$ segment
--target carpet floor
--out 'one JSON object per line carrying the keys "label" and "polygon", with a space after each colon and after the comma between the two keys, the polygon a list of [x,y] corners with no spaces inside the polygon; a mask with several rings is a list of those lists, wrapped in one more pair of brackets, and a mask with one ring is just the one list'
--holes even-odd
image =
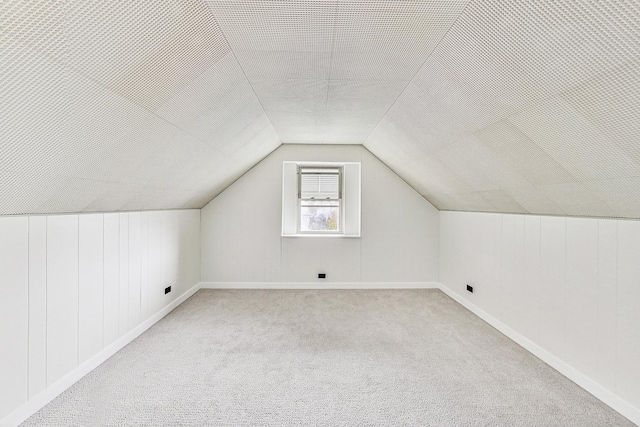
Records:
{"label": "carpet floor", "polygon": [[26,421],[25,426],[173,425],[268,426],[297,425],[370,426],[630,426],[634,425],[438,290],[201,290],[182,305]]}

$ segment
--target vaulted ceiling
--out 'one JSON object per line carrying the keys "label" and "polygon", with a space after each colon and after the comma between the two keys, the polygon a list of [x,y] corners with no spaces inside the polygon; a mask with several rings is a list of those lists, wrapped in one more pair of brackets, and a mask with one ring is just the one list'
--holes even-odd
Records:
{"label": "vaulted ceiling", "polygon": [[362,144],[440,209],[640,218],[640,0],[518,0],[172,0],[2,0],[0,10],[0,214],[76,212],[201,207],[281,144]]}

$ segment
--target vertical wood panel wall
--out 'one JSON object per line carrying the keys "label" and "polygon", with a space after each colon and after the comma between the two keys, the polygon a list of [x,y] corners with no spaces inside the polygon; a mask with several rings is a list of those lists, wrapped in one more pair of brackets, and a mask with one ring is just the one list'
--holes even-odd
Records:
{"label": "vertical wood panel wall", "polygon": [[[440,212],[440,282],[454,292],[632,405],[640,409],[640,370],[637,365],[640,360],[640,221],[603,219],[458,212]],[[470,294],[464,289],[467,283],[474,285],[474,293]]]}
{"label": "vertical wood panel wall", "polygon": [[[199,282],[200,242],[200,211],[196,210],[164,211],[46,216],[0,217],[0,365],[0,420],[22,406],[163,308]],[[172,293],[164,295],[164,287],[172,285]]]}

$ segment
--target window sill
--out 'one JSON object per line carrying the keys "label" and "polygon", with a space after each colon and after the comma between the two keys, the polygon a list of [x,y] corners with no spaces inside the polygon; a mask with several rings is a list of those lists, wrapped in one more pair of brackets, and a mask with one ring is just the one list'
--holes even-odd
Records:
{"label": "window sill", "polygon": [[282,234],[281,237],[286,238],[360,238],[360,235],[356,235],[334,234],[329,234],[313,233],[307,234],[301,233],[299,234]]}

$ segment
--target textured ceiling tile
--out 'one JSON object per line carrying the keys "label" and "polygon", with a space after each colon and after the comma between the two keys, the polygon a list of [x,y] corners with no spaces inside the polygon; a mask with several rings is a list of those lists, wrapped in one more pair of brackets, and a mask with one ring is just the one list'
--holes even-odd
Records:
{"label": "textured ceiling tile", "polygon": [[[498,186],[503,190],[506,186],[528,188],[522,183],[543,184],[634,175],[637,144],[633,144],[637,96],[633,96],[635,66],[629,65],[637,58],[639,35],[634,29],[640,16],[640,7],[632,2],[554,2],[550,1],[486,2],[477,1],[469,3],[401,96],[369,138],[379,140],[391,122],[399,129],[394,133],[440,150],[437,155],[455,172],[462,175],[479,190]],[[590,95],[590,102],[577,100],[586,104],[581,108],[575,107],[586,119],[559,107],[555,109],[545,104],[541,112],[534,108],[517,115],[512,124],[503,121],[530,106],[590,80],[596,77],[608,83],[598,93],[613,89],[602,99],[623,99],[622,93],[631,98],[618,104],[626,113],[618,113],[612,100],[610,109],[598,103],[600,96]],[[466,149],[458,151],[448,144],[473,132],[495,155],[488,170],[482,155],[473,155]],[[509,183],[508,175],[490,170],[507,166],[523,178],[520,184]],[[610,115],[628,118],[626,126],[615,126],[613,120],[605,118]],[[627,67],[614,84],[607,73]],[[553,206],[533,201],[535,205],[554,213]],[[454,209],[456,200],[448,196],[445,205]],[[593,118],[596,114],[601,122],[612,124],[607,130]],[[586,207],[576,205],[584,215]],[[608,140],[603,135],[617,135]],[[399,144],[390,138],[389,144]]]}
{"label": "textured ceiling tile", "polygon": [[324,116],[320,117],[317,122],[319,125],[329,129],[343,130],[347,131],[366,130],[370,131],[373,129],[372,122],[374,123],[379,120],[384,114],[384,110],[379,108],[377,109],[374,108],[370,110],[353,110],[349,111],[345,110],[342,111],[338,110],[329,110],[325,112]]}
{"label": "textured ceiling tile", "polygon": [[493,190],[489,191],[485,191],[478,193],[492,205],[494,211],[500,212],[517,213],[528,213],[527,209],[521,205],[506,192],[502,190]]}
{"label": "textured ceiling tile", "polygon": [[359,145],[363,144],[366,139],[370,133],[370,131],[356,132],[349,132],[337,131],[332,129],[324,132],[324,136],[323,143],[328,144],[332,144]]}
{"label": "textured ceiling tile", "polygon": [[638,175],[638,165],[617,146],[607,138],[587,120],[559,98],[553,98],[508,119],[514,124],[536,144],[550,155],[553,159],[578,180],[594,180]]}
{"label": "textured ceiling tile", "polygon": [[232,1],[205,0],[207,4],[216,15],[229,41],[235,50],[251,50],[285,52],[330,52],[331,50],[337,0],[319,1],[274,0]]}
{"label": "textured ceiling tile", "polygon": [[158,110],[157,114],[204,141],[209,142],[216,131],[226,123],[238,117],[238,112],[249,107],[260,109],[259,103],[233,55],[229,54],[169,100]]}
{"label": "textured ceiling tile", "polygon": [[7,175],[0,173],[0,205],[0,215],[14,215],[34,213],[40,205],[51,198],[60,188],[64,184],[63,179],[55,176],[41,180],[40,176],[35,179],[27,179],[23,176],[19,185],[14,185],[15,177],[7,174]]}
{"label": "textured ceiling tile", "polygon": [[509,121],[502,121],[477,131],[474,135],[483,143],[492,150],[501,161],[515,169],[533,185],[572,182],[576,180],[547,153]]}
{"label": "textured ceiling tile", "polygon": [[413,160],[410,153],[402,150],[394,143],[390,143],[390,141],[398,141],[404,139],[404,136],[398,137],[397,129],[385,122],[385,126],[376,128],[376,131],[365,141],[365,146],[371,153],[382,161],[393,170],[402,171],[401,167],[396,169],[396,165],[407,164]]}
{"label": "textured ceiling tile", "polygon": [[622,65],[614,70],[562,93],[562,99],[578,112],[609,139],[623,152],[635,161],[640,166],[640,58]]}
{"label": "textured ceiling tile", "polygon": [[155,188],[148,188],[142,187],[130,196],[128,200],[119,208],[119,210],[126,211],[151,210],[157,210],[168,209],[169,206],[182,206],[186,201],[192,197],[191,192],[185,191],[181,191],[177,192],[173,191],[160,190]]}
{"label": "textured ceiling tile", "polygon": [[[391,104],[390,100],[382,98],[373,99],[363,102],[363,100],[342,98],[335,98],[329,97],[326,102],[326,106],[325,115],[332,115],[336,116],[343,115],[347,115],[361,117],[369,117],[370,119],[367,124],[372,124],[374,125],[382,118],[389,108]],[[374,119],[376,121],[371,123]]]}
{"label": "textured ceiling tile", "polygon": [[409,83],[409,80],[334,80],[328,81],[328,99],[335,99],[372,100],[376,101],[381,100],[388,101],[386,100],[394,101]]}
{"label": "textured ceiling tile", "polygon": [[547,198],[561,209],[568,215],[575,216],[615,217],[617,213],[602,200],[596,196],[596,192],[591,189],[586,183],[569,183],[565,184],[555,184],[540,186],[537,187],[541,194]]}
{"label": "textured ceiling tile", "polygon": [[527,186],[525,187],[517,187],[505,188],[503,191],[508,195],[528,212],[532,214],[541,214],[564,215],[567,213],[559,207],[543,194],[541,190],[534,186]]}
{"label": "textured ceiling tile", "polygon": [[109,85],[134,71],[138,65],[172,39],[179,27],[182,11],[179,2],[161,0],[153,3],[145,2],[67,0],[66,4],[65,19],[67,31],[67,43],[69,51],[68,62],[72,68],[104,84]]}
{"label": "textured ceiling tile", "polygon": [[417,161],[413,159],[406,153],[400,153],[389,151],[390,144],[383,144],[377,145],[374,139],[367,139],[367,144],[371,144],[367,148],[377,159],[385,158],[384,164],[396,173],[435,206],[440,209],[444,208],[445,204],[440,202],[440,199],[435,197],[443,193],[443,200],[448,200],[446,194],[450,194],[459,191],[467,191],[471,189],[458,177],[447,168],[436,160],[431,158],[421,159]]}
{"label": "textured ceiling tile", "polygon": [[259,103],[251,101],[243,105],[233,113],[235,114],[203,140],[209,144],[219,149],[224,152],[228,147],[232,147],[235,144],[241,144],[243,141],[237,141],[247,136],[242,133],[257,120],[264,117],[264,111]]}
{"label": "textured ceiling tile", "polygon": [[196,168],[206,158],[226,157],[213,148],[187,135],[177,133],[167,135],[145,159],[137,165],[129,180],[136,183],[136,188],[141,189],[145,187],[163,189],[170,193],[172,189],[183,189],[182,177],[188,174],[190,169]]}
{"label": "textured ceiling tile", "polygon": [[0,31],[18,38],[16,40],[28,46],[47,35],[49,30],[57,25],[64,15],[64,4],[65,0],[4,0],[0,5]]}
{"label": "textured ceiling tile", "polygon": [[[426,152],[432,152],[469,134],[469,131],[457,122],[445,120],[446,107],[438,103],[437,99],[430,99],[430,104],[426,105],[418,98],[415,89],[410,85],[400,98],[393,105],[378,126],[383,126],[388,122],[401,129],[407,136],[423,145]],[[373,134],[374,136],[378,129]]]}
{"label": "textured ceiling tile", "polygon": [[269,112],[269,119],[278,133],[284,132],[307,133],[311,134],[316,132],[317,121],[318,117],[315,113],[310,113],[298,111],[299,112]]}
{"label": "textured ceiling tile", "polygon": [[203,5],[198,2],[184,1],[181,5],[178,23],[172,35],[168,38],[155,50],[151,52],[128,73],[121,76],[110,86],[118,93],[153,112],[177,92],[208,70],[218,61],[230,52],[230,48],[223,36],[211,12]]}
{"label": "textured ceiling tile", "polygon": [[324,135],[340,133],[347,133],[356,134],[371,133],[372,128],[371,123],[372,119],[372,115],[365,115],[353,116],[346,114],[333,113],[317,119],[317,129]]}
{"label": "textured ceiling tile", "polygon": [[460,176],[456,174],[447,166],[432,157],[426,157],[414,161],[408,164],[402,165],[397,165],[397,170],[402,170],[402,175],[408,182],[417,183],[416,189],[428,198],[434,195],[439,194],[468,192],[472,189]]}
{"label": "textured ceiling tile", "polygon": [[131,199],[139,190],[132,186],[126,185],[119,185],[115,188],[107,189],[100,195],[100,197],[94,200],[85,207],[84,212],[101,212],[118,211],[122,210],[127,201]]}
{"label": "textured ceiling tile", "polygon": [[471,3],[460,18],[417,74],[412,82],[416,89],[416,95],[429,104],[441,105],[447,112],[448,117],[452,116],[460,125],[475,130],[480,124],[498,120],[527,104],[532,99],[537,99],[542,95],[537,92],[533,81],[517,65],[504,58],[504,54],[495,54],[490,51],[494,46],[504,42],[495,38],[507,39],[490,31],[490,27],[477,24],[491,18],[486,15],[486,9],[478,17],[478,3]]}
{"label": "textured ceiling tile", "polygon": [[264,109],[268,114],[273,113],[297,113],[317,115],[321,115],[325,109],[326,102],[324,99],[314,98],[293,98],[291,97],[279,98],[261,97],[261,103]]}
{"label": "textured ceiling tile", "polygon": [[498,83],[506,94],[516,93],[525,89],[524,95],[530,90],[533,98],[544,97],[596,76],[636,56],[639,48],[640,37],[635,29],[640,15],[640,7],[629,2],[620,1],[598,2],[574,1],[530,0],[515,2],[493,2],[477,1],[471,2],[433,54],[433,59],[442,59],[446,63],[459,65],[458,71],[450,66],[451,72],[468,76],[470,80],[490,84],[489,88],[494,89]]}
{"label": "textured ceiling tile", "polygon": [[395,0],[367,1],[355,1],[341,0],[337,2],[335,32],[335,52],[409,52],[424,61],[437,44],[467,3],[467,0],[453,1],[399,1]]}
{"label": "textured ceiling tile", "polygon": [[348,145],[362,145],[370,133],[369,131],[365,130],[360,132],[354,131],[349,132],[331,129],[332,130],[323,130],[323,144]]}
{"label": "textured ceiling tile", "polygon": [[462,177],[469,186],[479,191],[496,190],[509,186],[524,186],[530,184],[518,172],[497,158],[494,153],[480,142],[477,138],[470,136],[435,152],[434,156],[458,175]]}
{"label": "textured ceiling tile", "polygon": [[246,136],[238,140],[243,142],[229,151],[231,156],[237,162],[243,165],[248,164],[247,167],[251,167],[261,160],[281,145],[279,138],[277,134],[266,117],[267,116],[263,116],[248,128],[244,132]]}
{"label": "textured ceiling tile", "polygon": [[463,192],[459,193],[437,194],[435,196],[443,207],[440,209],[449,210],[468,211],[491,212],[498,212],[500,210],[493,206],[482,194],[482,192],[477,192]]}
{"label": "textured ceiling tile", "polygon": [[358,122],[352,119],[348,119],[343,122],[334,122],[328,119],[325,121],[319,121],[316,127],[318,129],[318,133],[323,136],[323,143],[329,143],[326,139],[328,135],[332,138],[342,135],[345,137],[354,136],[361,136],[370,133],[369,127],[361,123],[366,120]]}
{"label": "textured ceiling tile", "polygon": [[70,91],[70,98],[75,108],[69,118],[69,125],[64,137],[74,146],[73,155],[60,159],[59,172],[65,176],[97,181],[123,182],[127,180],[137,165],[153,147],[152,143],[144,144],[144,140],[137,140],[135,129],[146,128],[147,124],[153,119],[152,115],[148,112],[88,79],[73,73],[74,84]]}
{"label": "textured ceiling tile", "polygon": [[311,130],[308,129],[304,130],[295,130],[285,129],[277,131],[282,143],[285,144],[324,144],[324,135],[317,132],[310,128]]}
{"label": "textured ceiling tile", "polygon": [[[464,65],[454,64],[448,67],[440,67],[440,62],[430,60],[421,71],[420,75],[411,83],[400,99],[406,103],[420,106],[422,116],[426,118],[429,128],[435,129],[430,132],[443,139],[454,135],[465,136],[517,111],[517,104],[526,99],[519,93],[509,93],[507,81],[499,72],[493,73],[491,69],[496,65],[492,63],[488,66],[468,63]],[[467,74],[463,76],[457,76],[461,68],[465,70]]]}
{"label": "textured ceiling tile", "polygon": [[[182,170],[180,172],[179,182],[174,183],[173,187],[178,188],[182,191],[186,191],[198,193],[208,193],[221,182],[225,182],[231,176],[238,173],[243,172],[242,168],[227,156],[223,156],[213,150],[199,159],[191,161],[188,169]],[[154,188],[161,189],[159,186]]]}
{"label": "textured ceiling tile", "polygon": [[[365,143],[365,147],[384,162],[399,165],[411,163],[419,159],[422,160],[428,155],[427,151],[423,145],[407,136],[402,127],[396,126],[394,122],[386,121],[378,126]],[[403,171],[401,167],[398,171]]]}
{"label": "textured ceiling tile", "polygon": [[293,52],[235,51],[236,56],[248,78],[252,81],[254,79],[294,79],[299,80],[328,79],[329,75],[329,69],[331,54],[322,52]]}
{"label": "textured ceiling tile", "polygon": [[[186,138],[192,138],[183,131],[155,116],[147,116],[144,121],[134,127],[123,137],[117,141],[118,147],[111,154],[107,154],[102,161],[113,168],[114,180],[123,183],[130,183],[136,186],[146,185],[144,181],[139,181],[141,174],[139,166],[157,153],[167,150]],[[160,175],[163,170],[158,167],[155,174]]]}
{"label": "textured ceiling tile", "polygon": [[68,48],[68,66],[152,111],[228,53],[230,49],[210,11],[201,2],[181,1],[142,2],[69,0],[66,6],[64,21],[66,25],[66,44]]}
{"label": "textured ceiling tile", "polygon": [[[466,4],[467,0],[438,2],[405,1],[401,2],[384,0],[366,1],[210,1],[206,3],[216,13],[218,20],[244,71],[254,87],[276,129],[284,144],[290,141],[301,142],[299,137],[290,138],[294,135],[303,135],[304,142],[337,141],[341,132],[356,135],[361,142],[364,132],[370,132],[426,59]],[[302,112],[316,115],[319,120],[305,121],[309,127],[304,132],[300,122],[283,122],[277,113],[290,112],[296,103],[282,98],[313,98],[315,103],[302,103]],[[358,120],[333,119],[346,112],[358,116]],[[359,100],[346,106],[339,99],[352,99]],[[363,111],[377,110],[364,118]],[[331,95],[327,96],[328,85],[332,87]],[[314,131],[322,134],[313,136]]]}
{"label": "textured ceiling tile", "polygon": [[[276,148],[272,145],[276,144],[279,145],[277,138],[274,140],[275,131],[266,115],[262,113],[252,120],[247,122],[240,132],[222,143],[216,145],[220,151],[231,156],[243,158],[239,150],[244,151],[246,157],[252,155],[245,151],[247,144],[257,139],[257,143],[263,142],[270,147],[269,152]],[[257,146],[255,150],[264,154],[264,148]]]}
{"label": "textured ceiling tile", "polygon": [[0,5],[0,38],[8,37],[28,48],[50,59],[62,62],[66,54],[64,39],[65,38],[64,17],[66,0],[4,0]]}
{"label": "textured ceiling tile", "polygon": [[584,183],[598,198],[602,200],[615,211],[616,216],[631,218],[640,218],[640,177],[629,177],[620,179],[601,181],[595,181]]}
{"label": "textured ceiling tile", "polygon": [[500,2],[498,7],[507,5],[505,12],[496,23],[499,32],[515,36],[504,40],[511,46],[527,46],[527,49],[510,49],[509,53],[512,59],[520,64],[522,69],[535,79],[539,87],[550,90],[563,90],[577,83],[594,77],[637,56],[640,46],[640,35],[637,31],[637,25],[640,19],[640,6],[637,2],[619,1],[598,2],[578,1],[557,2],[549,0],[545,1],[529,1],[524,8],[518,3]]}
{"label": "textured ceiling tile", "polygon": [[260,99],[265,98],[302,98],[306,99],[313,98],[318,98],[322,100],[326,99],[329,81],[325,79],[304,79],[256,78],[252,78],[251,83],[256,94]]}
{"label": "textured ceiling tile", "polygon": [[71,213],[83,211],[96,200],[100,198],[105,192],[111,191],[117,188],[117,184],[108,182],[74,178],[66,178],[61,184],[58,190],[50,198],[35,209],[32,213],[47,213],[51,212],[62,213]]}
{"label": "textured ceiling tile", "polygon": [[192,207],[205,203],[280,143],[362,143],[437,206],[445,209],[587,215],[613,215],[637,218],[640,168],[640,32],[640,2],[620,0],[592,1],[524,0],[520,1],[272,0],[216,0],[133,2],[118,0],[6,0],[0,3],[0,180],[0,214]]}
{"label": "textured ceiling tile", "polygon": [[412,78],[423,63],[425,58],[421,58],[410,52],[379,52],[334,52],[331,58],[331,66],[330,79],[335,80],[408,80]]}
{"label": "textured ceiling tile", "polygon": [[0,44],[0,90],[0,175],[0,214],[31,213],[57,190],[57,179],[60,175],[59,164],[74,154],[74,148],[66,136],[74,106],[71,100],[69,85],[69,72],[57,62],[11,38],[1,38]]}

